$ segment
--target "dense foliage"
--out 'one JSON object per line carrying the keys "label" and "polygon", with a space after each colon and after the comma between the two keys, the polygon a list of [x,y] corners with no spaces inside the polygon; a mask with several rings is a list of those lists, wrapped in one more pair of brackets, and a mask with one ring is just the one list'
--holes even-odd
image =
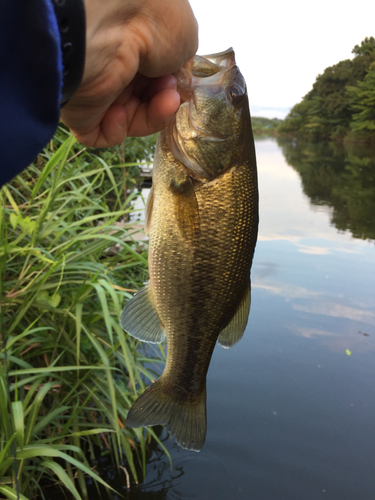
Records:
{"label": "dense foliage", "polygon": [[353,50],[354,57],[340,62],[326,69],[322,74],[317,77],[312,89],[308,93],[301,102],[295,105],[278,129],[280,134],[312,140],[328,139],[333,140],[349,140],[375,143],[375,39],[371,37],[363,40],[360,45],[356,45]]}
{"label": "dense foliage", "polygon": [[[123,467],[134,481],[145,466],[148,442],[154,434],[153,430],[126,429],[125,420],[128,409],[150,378],[155,378],[155,372],[143,366],[145,359],[137,351],[138,342],[126,334],[119,325],[119,317],[124,303],[147,279],[147,245],[134,240],[135,228],[126,220],[137,192],[124,188],[136,185],[139,163],[151,157],[154,139],[128,141],[129,146],[124,149],[95,151],[82,148],[69,133],[61,129],[34,164],[1,190],[0,247],[0,496],[26,499],[43,498],[56,481],[76,499],[87,498],[86,479],[90,477],[98,482],[102,481],[91,467],[93,458],[103,453],[110,454],[115,465]],[[123,164],[120,159],[126,156],[135,162]]]}

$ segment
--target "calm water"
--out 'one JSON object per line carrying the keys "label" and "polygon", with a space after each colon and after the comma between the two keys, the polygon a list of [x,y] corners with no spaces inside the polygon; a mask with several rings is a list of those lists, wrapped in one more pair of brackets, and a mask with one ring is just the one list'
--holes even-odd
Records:
{"label": "calm water", "polygon": [[256,141],[258,163],[261,216],[258,241],[252,271],[252,304],[248,326],[241,342],[228,351],[217,346],[212,359],[207,380],[208,429],[205,446],[200,454],[180,449],[163,432],[164,442],[173,457],[173,467],[170,471],[168,460],[158,449],[154,451],[149,464],[145,483],[124,494],[128,498],[227,500],[231,499],[274,500],[375,500],[375,154],[350,152],[345,158],[341,151],[314,147],[279,146],[274,139]]}

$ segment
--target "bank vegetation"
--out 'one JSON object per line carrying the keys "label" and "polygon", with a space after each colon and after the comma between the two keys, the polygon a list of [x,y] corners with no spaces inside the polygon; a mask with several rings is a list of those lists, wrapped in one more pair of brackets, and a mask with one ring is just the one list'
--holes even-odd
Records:
{"label": "bank vegetation", "polygon": [[289,137],[300,138],[311,141],[327,140],[369,143],[375,143],[375,41],[374,37],[368,37],[353,48],[353,58],[341,61],[336,64],[325,69],[323,73],[318,75],[312,88],[300,102],[294,106],[277,130],[278,134]]}
{"label": "bank vegetation", "polygon": [[[129,484],[139,481],[144,475],[148,447],[151,440],[158,439],[152,429],[127,429],[125,422],[127,411],[139,394],[156,374],[152,364],[138,352],[138,342],[126,334],[119,325],[119,317],[124,304],[147,279],[147,244],[135,238],[136,228],[128,220],[136,193],[138,166],[152,157],[154,138],[128,140],[126,148],[100,151],[83,149],[66,130],[60,129],[35,163],[1,190],[0,247],[0,303],[1,307],[0,354],[0,498],[29,499],[70,496],[75,499],[88,498],[87,482],[105,483],[94,467],[102,455],[109,455],[115,468],[122,468]],[[162,362],[164,351],[157,348],[154,363]]]}

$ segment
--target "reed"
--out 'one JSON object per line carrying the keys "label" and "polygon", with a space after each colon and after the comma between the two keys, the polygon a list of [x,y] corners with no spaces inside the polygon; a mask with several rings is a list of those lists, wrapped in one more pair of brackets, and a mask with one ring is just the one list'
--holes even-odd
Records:
{"label": "reed", "polygon": [[[135,482],[144,471],[148,441],[157,438],[153,432],[126,428],[125,419],[128,410],[147,380],[154,377],[153,369],[137,350],[138,343],[123,331],[118,320],[124,304],[147,278],[147,246],[133,240],[135,229],[131,223],[121,228],[114,224],[132,211],[131,201],[138,193],[127,194],[124,183],[129,180],[125,174],[140,163],[140,159],[132,163],[108,162],[108,151],[102,154],[82,148],[69,133],[60,129],[51,143],[28,169],[1,190],[0,251],[1,350],[0,355],[0,493],[7,498],[44,498],[44,485],[56,482],[76,499],[87,498],[86,482],[87,476],[99,483],[105,483],[90,465],[97,449],[110,454],[116,467],[125,465]],[[154,361],[162,362],[159,354]]]}

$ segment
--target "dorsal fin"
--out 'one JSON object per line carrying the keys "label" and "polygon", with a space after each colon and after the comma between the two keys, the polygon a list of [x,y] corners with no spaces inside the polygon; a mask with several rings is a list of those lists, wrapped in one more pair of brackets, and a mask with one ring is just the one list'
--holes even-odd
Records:
{"label": "dorsal fin", "polygon": [[246,327],[248,319],[250,309],[251,295],[251,289],[250,280],[242,299],[233,317],[224,329],[220,333],[218,338],[218,342],[221,346],[225,348],[229,348],[236,344],[242,337]]}

